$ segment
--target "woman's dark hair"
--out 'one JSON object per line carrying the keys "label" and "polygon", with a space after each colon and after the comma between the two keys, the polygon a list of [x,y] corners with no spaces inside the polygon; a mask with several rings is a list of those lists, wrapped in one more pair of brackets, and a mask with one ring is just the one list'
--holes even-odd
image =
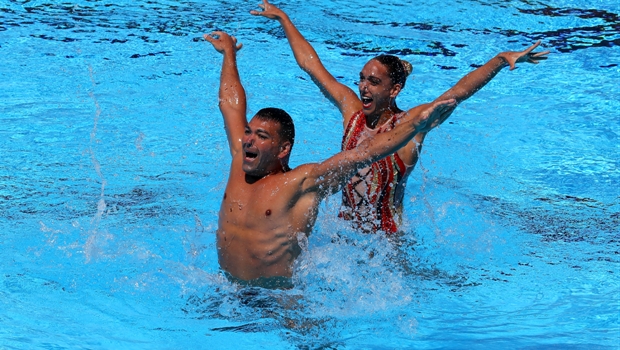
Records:
{"label": "woman's dark hair", "polygon": [[285,141],[289,141],[291,144],[291,148],[294,143],[295,135],[295,130],[293,121],[289,114],[282,109],[270,107],[271,108],[264,108],[260,110],[255,115],[260,119],[264,121],[272,121],[276,122],[280,124],[279,136]]}
{"label": "woman's dark hair", "polygon": [[412,66],[409,62],[402,60],[395,56],[383,54],[373,58],[382,64],[386,67],[392,83],[401,85],[401,89],[404,88],[408,76],[412,71]]}

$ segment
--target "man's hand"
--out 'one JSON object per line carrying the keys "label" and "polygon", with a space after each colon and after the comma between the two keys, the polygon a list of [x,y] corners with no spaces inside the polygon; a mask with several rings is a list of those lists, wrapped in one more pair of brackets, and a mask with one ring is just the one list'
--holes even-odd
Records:
{"label": "man's hand", "polygon": [[546,55],[550,53],[550,51],[538,52],[532,52],[535,48],[539,46],[541,42],[539,41],[534,44],[525,50],[520,52],[504,52],[499,54],[498,56],[506,61],[506,63],[510,66],[510,70],[516,69],[516,63],[526,62],[536,64],[541,60],[545,60],[547,59]]}
{"label": "man's hand", "polygon": [[234,53],[242,48],[242,44],[237,44],[237,39],[233,36],[231,36],[226,33],[222,31],[215,31],[210,34],[204,34],[203,36],[206,41],[210,42],[217,51],[224,54],[228,51],[233,50]]}
{"label": "man's hand", "polygon": [[263,4],[261,4],[257,5],[264,11],[258,11],[254,10],[250,11],[251,14],[257,16],[262,16],[267,18],[272,19],[278,20],[286,16],[284,12],[275,6],[271,4],[266,0],[263,0]]}

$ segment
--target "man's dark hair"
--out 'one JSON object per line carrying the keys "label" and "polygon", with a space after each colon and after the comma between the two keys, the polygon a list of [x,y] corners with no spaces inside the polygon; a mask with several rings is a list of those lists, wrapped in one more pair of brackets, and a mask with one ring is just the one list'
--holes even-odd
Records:
{"label": "man's dark hair", "polygon": [[405,87],[406,80],[408,76],[412,71],[412,67],[410,63],[402,60],[397,57],[392,55],[383,54],[373,58],[385,66],[391,79],[392,84],[401,84],[401,89]]}
{"label": "man's dark hair", "polygon": [[271,108],[264,108],[258,111],[255,115],[260,119],[266,121],[272,121],[276,122],[280,124],[279,134],[280,138],[291,143],[291,148],[294,143],[295,135],[295,130],[293,121],[289,114],[282,109],[270,107]]}

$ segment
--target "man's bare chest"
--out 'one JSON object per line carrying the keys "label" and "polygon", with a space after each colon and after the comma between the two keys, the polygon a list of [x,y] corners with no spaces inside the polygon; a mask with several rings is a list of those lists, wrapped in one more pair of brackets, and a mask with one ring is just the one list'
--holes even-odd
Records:
{"label": "man's bare chest", "polygon": [[257,184],[229,183],[224,193],[220,213],[221,218],[226,219],[227,223],[250,228],[254,228],[267,225],[271,222],[280,221],[289,215],[289,206],[291,202],[290,194],[279,186],[275,186],[270,184]]}

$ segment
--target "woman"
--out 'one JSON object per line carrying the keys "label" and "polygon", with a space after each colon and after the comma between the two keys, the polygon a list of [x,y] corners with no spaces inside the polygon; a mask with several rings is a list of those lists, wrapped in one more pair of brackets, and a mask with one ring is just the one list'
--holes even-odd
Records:
{"label": "woman", "polygon": [[[424,108],[424,104],[408,111],[401,110],[396,103],[396,98],[405,85],[407,76],[411,71],[411,64],[390,55],[381,55],[372,59],[362,68],[358,87],[359,97],[353,90],[337,81],[323,65],[314,49],[302,35],[284,12],[267,1],[263,0],[262,11],[251,11],[251,14],[277,20],[284,30],[298,65],[307,72],[326,97],[339,109],[343,117],[345,131],[342,144],[343,149],[355,148],[358,143],[379,133],[389,130],[406,114],[417,108]],[[392,155],[359,171],[343,189],[343,209],[339,215],[345,219],[352,220],[358,228],[368,232],[383,231],[388,234],[397,233],[403,206],[402,200],[407,179],[418,159],[426,133],[420,133],[412,141]],[[440,96],[435,100],[455,99],[458,104],[471,96],[485,85],[507,65],[513,71],[516,63],[523,62],[535,63],[546,58],[549,51],[537,53],[532,52],[540,43],[539,42],[520,52],[502,52],[482,66],[464,77],[453,87]],[[453,112],[454,106],[445,115],[435,126],[440,124]]]}

